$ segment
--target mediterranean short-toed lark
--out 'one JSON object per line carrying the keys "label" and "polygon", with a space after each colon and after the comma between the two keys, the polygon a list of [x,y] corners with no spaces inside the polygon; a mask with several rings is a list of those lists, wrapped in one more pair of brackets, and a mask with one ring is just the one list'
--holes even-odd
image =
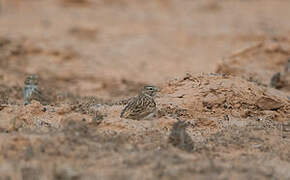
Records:
{"label": "mediterranean short-toed lark", "polygon": [[139,95],[138,96],[131,99],[126,106],[122,111],[120,116],[121,118],[125,118],[137,120],[149,118],[153,116],[157,110],[157,108],[156,104],[154,100],[155,95],[160,91],[160,88],[159,88],[155,86],[145,86],[141,91]]}
{"label": "mediterranean short-toed lark", "polygon": [[30,75],[26,77],[24,84],[24,104],[26,105],[31,103],[31,100],[36,99],[40,96],[40,92],[38,88],[38,80],[39,82],[38,76],[33,74],[34,75]]}

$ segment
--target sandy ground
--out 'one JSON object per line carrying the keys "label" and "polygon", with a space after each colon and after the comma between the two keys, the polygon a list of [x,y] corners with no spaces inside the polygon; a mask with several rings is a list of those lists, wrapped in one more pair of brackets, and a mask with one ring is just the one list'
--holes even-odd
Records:
{"label": "sandy ground", "polygon": [[[193,1],[179,0],[30,0],[0,0],[0,180],[25,179],[72,179],[165,179],[290,179],[290,60],[290,22],[290,2],[284,0],[246,1],[222,0]],[[157,100],[158,113],[153,119],[139,121],[119,118],[123,105],[113,103],[136,95],[145,84],[161,86],[162,90]],[[24,106],[23,93],[24,79],[29,74],[37,74],[40,78],[40,88],[44,98]]]}

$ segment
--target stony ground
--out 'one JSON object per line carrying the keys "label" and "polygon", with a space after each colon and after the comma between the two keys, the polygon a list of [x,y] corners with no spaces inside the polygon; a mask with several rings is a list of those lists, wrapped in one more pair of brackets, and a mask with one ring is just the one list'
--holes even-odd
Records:
{"label": "stony ground", "polygon": [[[0,180],[19,179],[106,179],[242,179],[290,179],[290,173],[290,45],[289,2],[284,0],[246,1],[218,0],[198,1],[160,0],[155,1],[121,0],[0,0]],[[141,87],[146,84],[159,85],[162,89],[156,101],[158,105],[158,112],[153,119],[137,121],[118,118],[125,105],[114,103],[137,94]],[[25,76],[32,73],[40,77],[40,87],[44,98],[24,107],[23,88]]]}

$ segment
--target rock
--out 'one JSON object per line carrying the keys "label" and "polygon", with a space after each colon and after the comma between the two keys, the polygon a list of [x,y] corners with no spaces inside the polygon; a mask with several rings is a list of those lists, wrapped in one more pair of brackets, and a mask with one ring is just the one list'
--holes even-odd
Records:
{"label": "rock", "polygon": [[258,99],[256,103],[259,108],[263,110],[275,110],[280,108],[284,105],[282,103],[275,100],[271,98],[267,97],[262,97]]}

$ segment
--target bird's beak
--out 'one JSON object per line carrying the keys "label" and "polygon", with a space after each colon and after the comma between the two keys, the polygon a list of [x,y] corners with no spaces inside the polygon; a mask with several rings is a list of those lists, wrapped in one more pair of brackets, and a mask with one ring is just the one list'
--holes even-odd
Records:
{"label": "bird's beak", "polygon": [[160,94],[159,93],[161,92],[161,88],[157,87],[157,90],[156,97],[160,98]]}

